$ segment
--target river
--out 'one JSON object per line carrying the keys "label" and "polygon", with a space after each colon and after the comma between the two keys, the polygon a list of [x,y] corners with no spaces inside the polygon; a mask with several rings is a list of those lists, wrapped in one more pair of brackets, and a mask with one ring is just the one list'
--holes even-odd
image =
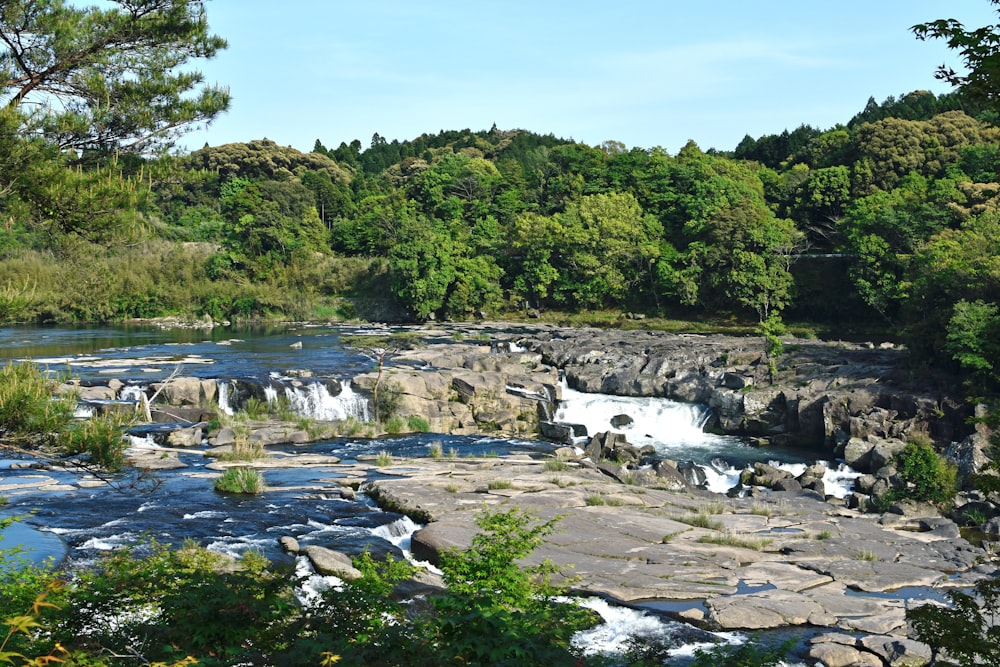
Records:
{"label": "river", "polygon": [[[163,544],[191,540],[210,549],[234,555],[253,549],[276,561],[292,559],[278,547],[278,537],[292,535],[303,545],[316,544],[353,554],[369,551],[404,554],[412,522],[399,515],[382,511],[362,492],[351,498],[342,498],[335,480],[346,472],[338,465],[264,470],[267,493],[251,497],[221,496],[211,488],[215,472],[204,468],[209,459],[194,452],[179,455],[185,468],[157,472],[154,478],[140,478],[129,472],[107,483],[82,484],[78,472],[26,467],[24,457],[0,458],[0,495],[10,499],[4,513],[28,515],[16,532],[11,529],[4,547],[18,541],[32,545],[36,559],[51,558],[84,565],[111,549],[154,538]],[[225,382],[237,378],[271,380],[284,376],[289,369],[309,369],[315,377],[347,378],[372,369],[372,361],[340,344],[341,336],[358,332],[352,327],[295,325],[269,328],[216,328],[209,330],[166,330],[147,326],[59,328],[17,327],[0,329],[0,360],[30,360],[50,370],[79,378],[84,383],[105,383],[113,377],[135,387],[163,379],[178,369],[180,374]],[[747,463],[761,458],[796,467],[806,464],[798,453],[756,450],[739,438],[715,436],[702,432],[706,408],[657,399],[628,399],[565,391],[558,417],[599,431],[611,416],[627,412],[635,421],[624,430],[634,444],[652,444],[663,457],[695,461],[707,469],[711,488],[724,492]],[[385,452],[395,457],[414,458],[427,455],[432,446],[466,455],[499,454],[550,449],[551,445],[531,440],[489,437],[421,434],[392,438],[368,439],[342,438],[287,449],[287,453],[326,453],[350,463]],[[602,646],[634,624],[674,627],[662,619],[638,612],[606,608],[609,626],[586,641]],[[831,484],[847,489],[851,475],[839,477],[831,466]],[[330,408],[314,401],[301,402],[312,410]],[[62,486],[43,486],[42,480]]]}

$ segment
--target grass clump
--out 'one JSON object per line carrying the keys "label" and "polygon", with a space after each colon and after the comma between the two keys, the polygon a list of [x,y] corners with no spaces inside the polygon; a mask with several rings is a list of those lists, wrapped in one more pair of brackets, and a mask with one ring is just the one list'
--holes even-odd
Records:
{"label": "grass clump", "polygon": [[386,432],[390,435],[398,435],[403,432],[404,423],[402,419],[396,415],[388,419],[385,423]]}
{"label": "grass clump", "polygon": [[878,555],[873,551],[866,549],[860,549],[855,555],[855,560],[874,562],[878,562]]}
{"label": "grass clump", "polygon": [[496,490],[509,489],[513,488],[513,482],[508,479],[497,479],[489,481],[488,488],[491,490]]}
{"label": "grass clump", "polygon": [[568,470],[570,466],[565,460],[555,458],[546,460],[544,464],[544,470],[548,472],[560,472]]}
{"label": "grass clump", "polygon": [[697,512],[699,513],[674,517],[673,520],[696,527],[714,530],[723,530],[723,524],[719,521],[711,518],[709,514],[702,512]]}
{"label": "grass clump", "polygon": [[430,425],[428,419],[415,415],[411,415],[407,417],[407,427],[412,432],[426,433],[430,431]]}
{"label": "grass clump", "polygon": [[91,461],[105,469],[116,473],[125,466],[125,451],[129,443],[124,430],[134,422],[132,416],[118,413],[106,413],[69,426],[63,433],[61,437],[64,448],[72,454],[88,453]]}
{"label": "grass clump", "polygon": [[227,469],[213,484],[216,491],[224,493],[243,495],[256,495],[262,493],[265,487],[262,474],[255,469],[244,467]]}
{"label": "grass clump", "polygon": [[0,368],[0,434],[23,436],[39,434],[48,437],[63,430],[72,418],[76,405],[76,397],[72,395],[54,397],[57,381],[50,378],[34,364],[29,362],[11,362]]}
{"label": "grass clump", "polygon": [[376,465],[380,467],[384,467],[389,466],[393,464],[393,458],[391,454],[386,450],[382,450],[377,454],[375,461]]}
{"label": "grass clump", "polygon": [[727,532],[717,535],[704,535],[698,538],[697,542],[750,549],[757,551],[761,551],[773,542],[773,539],[746,535],[733,532]]}
{"label": "grass clump", "polygon": [[606,500],[601,495],[597,494],[591,494],[586,497],[585,502],[587,506],[603,506],[607,504]]}

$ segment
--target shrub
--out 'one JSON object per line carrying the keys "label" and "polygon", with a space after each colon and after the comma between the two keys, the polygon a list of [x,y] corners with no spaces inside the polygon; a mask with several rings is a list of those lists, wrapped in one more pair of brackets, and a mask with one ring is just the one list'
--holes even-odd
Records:
{"label": "shrub", "polygon": [[119,413],[106,413],[69,426],[61,436],[64,448],[72,454],[88,452],[92,462],[112,472],[119,472],[125,465],[125,451],[129,443],[124,430],[133,423],[133,417]]}
{"label": "shrub", "polygon": [[411,431],[416,432],[425,433],[430,431],[430,425],[428,419],[415,415],[411,415],[407,417],[407,426]]}
{"label": "shrub", "polygon": [[262,474],[258,471],[251,468],[239,467],[227,469],[214,483],[215,490],[224,493],[247,495],[254,495],[262,493],[265,487]]}
{"label": "shrub", "polygon": [[11,362],[0,368],[0,432],[17,436],[32,435],[47,435],[61,431],[70,422],[76,405],[76,396],[54,397],[56,382],[48,377],[32,362]]}
{"label": "shrub", "polygon": [[386,421],[385,426],[386,432],[391,435],[397,435],[402,432],[404,424],[403,420],[397,416],[393,416]]}
{"label": "shrub", "polygon": [[242,433],[238,430],[230,451],[219,454],[217,458],[221,461],[252,461],[268,457],[268,455],[263,445],[260,441],[250,442],[246,434]]}
{"label": "shrub", "polygon": [[268,401],[253,397],[249,397],[246,402],[243,411],[249,419],[256,420],[265,419],[270,415],[271,407]]}
{"label": "shrub", "polygon": [[[11,650],[26,656],[56,656],[59,660],[37,660],[37,664],[57,663],[100,666],[112,664],[201,665],[212,667],[240,664],[332,665],[337,663],[421,666],[486,664],[500,666],[544,664],[559,667],[579,664],[568,643],[575,632],[598,621],[589,610],[555,601],[563,591],[549,582],[556,569],[548,561],[523,570],[520,565],[552,530],[558,518],[540,524],[521,510],[483,514],[476,521],[480,529],[468,550],[447,552],[439,563],[448,589],[427,599],[421,608],[395,601],[391,594],[398,582],[414,576],[412,565],[389,558],[377,563],[366,553],[353,560],[363,577],[302,597],[298,579],[285,567],[277,567],[251,551],[237,561],[189,544],[177,550],[155,542],[117,550],[81,572],[64,586],[49,586],[55,576],[47,570],[12,568],[9,555],[0,549],[0,610],[6,618],[32,630],[1,641],[0,654]],[[36,664],[31,658],[8,657],[13,664]]]}
{"label": "shrub", "polygon": [[893,461],[899,475],[907,482],[907,495],[917,500],[945,503],[953,499],[957,486],[957,467],[935,451],[929,442],[911,441],[895,456]]}

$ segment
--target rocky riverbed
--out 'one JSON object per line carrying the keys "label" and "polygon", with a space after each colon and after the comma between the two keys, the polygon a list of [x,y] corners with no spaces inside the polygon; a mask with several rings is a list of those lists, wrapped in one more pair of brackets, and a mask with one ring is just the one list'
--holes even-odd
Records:
{"label": "rocky riverbed", "polygon": [[[559,458],[424,458],[378,469],[380,479],[365,488],[380,504],[427,524],[412,538],[415,555],[433,562],[442,549],[469,544],[477,510],[518,506],[545,520],[559,516],[559,528],[532,557],[562,565],[572,587],[627,603],[660,601],[686,622],[713,628],[750,630],[797,626],[823,629],[812,641],[811,656],[826,665],[920,664],[930,653],[909,639],[904,611],[925,594],[968,585],[997,571],[990,552],[963,539],[956,524],[931,507],[902,502],[885,514],[866,512],[857,497],[845,503],[816,487],[768,484],[786,491],[764,490],[751,478],[749,495],[732,498],[695,488],[680,475],[604,464],[566,447]],[[902,369],[903,351],[890,346],[789,339],[774,375],[758,338],[546,328],[514,334],[493,331],[461,343],[448,331],[425,330],[429,345],[397,356],[385,376],[398,395],[398,413],[423,417],[435,432],[528,435],[550,422],[563,382],[576,390],[635,396],[658,396],[710,405],[714,416],[709,428],[754,439],[759,446],[774,444],[819,448],[877,477],[908,437],[927,436],[969,472],[981,467],[989,433],[967,426],[973,409],[932,386],[914,385]],[[198,422],[210,406],[210,382],[177,378],[165,392],[174,416],[184,409]],[[271,425],[252,434],[262,445],[316,440],[324,431]],[[214,447],[228,446],[221,433],[188,433],[186,445],[197,446],[204,435]],[[362,395],[373,390],[377,375],[371,372],[351,379],[351,387]],[[112,399],[111,391],[86,390]]]}

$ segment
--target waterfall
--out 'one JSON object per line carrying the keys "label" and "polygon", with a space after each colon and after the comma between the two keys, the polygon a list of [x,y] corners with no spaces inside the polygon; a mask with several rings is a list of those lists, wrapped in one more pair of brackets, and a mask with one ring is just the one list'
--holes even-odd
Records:
{"label": "waterfall", "polygon": [[146,386],[134,385],[128,385],[121,388],[119,392],[119,400],[128,401],[139,402],[146,390]]}
{"label": "waterfall", "polygon": [[[556,420],[561,422],[583,424],[591,435],[609,430],[623,432],[631,443],[637,446],[652,445],[661,453],[676,458],[691,458],[689,448],[711,448],[718,451],[720,444],[734,445],[739,441],[733,437],[731,444],[703,430],[711,415],[710,409],[705,405],[684,403],[663,398],[649,397],[627,397],[585,393],[574,390],[563,384],[562,400],[556,414]],[[615,427],[611,419],[620,415],[626,415],[633,420],[629,424]]]}
{"label": "waterfall", "polygon": [[[368,398],[354,392],[348,383],[344,384],[339,394],[335,396],[330,394],[328,387],[322,381],[296,386],[286,386],[283,391],[294,412],[299,415],[326,421],[350,419],[366,422],[372,420]],[[274,388],[269,387],[264,389],[269,400],[277,400],[277,394]],[[273,398],[271,392],[275,393]]]}
{"label": "waterfall", "polygon": [[231,387],[231,381],[225,380],[217,380],[217,400],[220,410],[227,415],[232,416],[235,414],[232,406],[230,403]]}

